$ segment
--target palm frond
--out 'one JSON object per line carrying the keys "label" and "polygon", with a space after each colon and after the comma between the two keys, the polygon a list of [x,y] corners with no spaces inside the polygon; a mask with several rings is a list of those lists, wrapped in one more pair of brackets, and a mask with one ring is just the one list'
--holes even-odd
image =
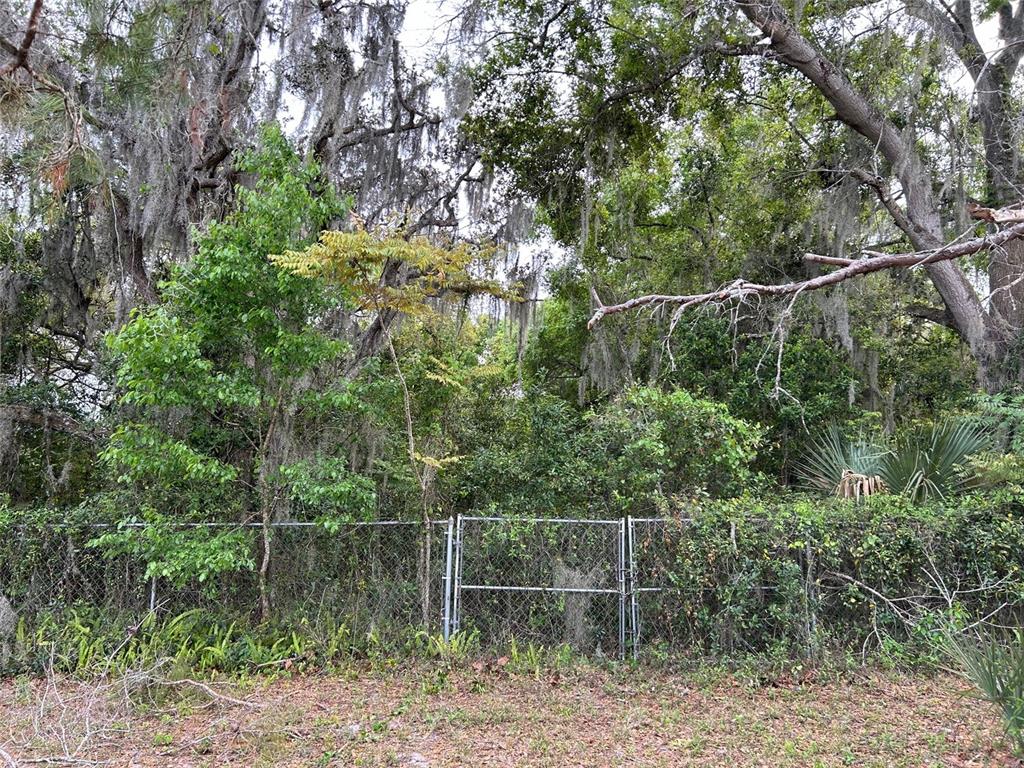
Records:
{"label": "palm frond", "polygon": [[904,494],[916,502],[923,502],[934,499],[943,499],[961,490],[970,478],[967,462],[968,457],[984,449],[990,442],[990,432],[985,427],[963,421],[943,421],[908,433],[898,442],[894,450],[886,454],[880,462],[879,473],[886,484],[893,492]]}
{"label": "palm frond", "polygon": [[1024,632],[1020,629],[993,634],[970,636],[948,633],[943,642],[945,652],[960,670],[979,690],[981,697],[997,706],[1001,713],[1007,733],[1017,754],[1024,753]]}

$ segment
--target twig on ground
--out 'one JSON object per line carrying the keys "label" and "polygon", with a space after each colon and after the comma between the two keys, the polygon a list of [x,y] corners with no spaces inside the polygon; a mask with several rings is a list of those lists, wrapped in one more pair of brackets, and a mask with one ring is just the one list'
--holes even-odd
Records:
{"label": "twig on ground", "polygon": [[199,689],[214,699],[238,706],[261,709],[265,706],[259,703],[238,699],[219,693],[205,683],[189,679],[171,680],[156,681],[160,684],[171,686],[179,686],[188,685]]}
{"label": "twig on ground", "polygon": [[11,755],[2,748],[0,748],[0,758],[8,768],[17,768],[17,763]]}

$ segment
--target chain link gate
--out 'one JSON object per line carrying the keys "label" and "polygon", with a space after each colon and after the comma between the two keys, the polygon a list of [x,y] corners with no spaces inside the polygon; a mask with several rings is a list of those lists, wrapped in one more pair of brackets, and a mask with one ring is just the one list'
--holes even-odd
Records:
{"label": "chain link gate", "polygon": [[542,644],[567,643],[578,651],[608,655],[613,636],[618,656],[638,658],[642,642],[678,644],[682,588],[669,580],[670,566],[678,544],[691,521],[660,518],[628,518],[616,520],[484,517],[463,516],[448,519],[442,626],[445,639],[469,626],[483,634],[486,641],[532,640]]}
{"label": "chain link gate", "polygon": [[460,516],[450,527],[445,583],[444,636],[448,638],[461,629],[474,629],[490,643],[501,643],[515,639],[547,644],[564,643],[584,654],[624,657],[627,646],[626,520],[590,520],[555,518],[517,518]]}
{"label": "chain link gate", "polygon": [[692,521],[688,519],[644,518],[628,517],[626,521],[629,570],[629,600],[630,646],[633,659],[637,659],[642,644],[647,641],[675,646],[679,644],[681,630],[679,617],[686,614],[686,605],[679,599],[686,590],[671,581],[672,566],[680,541]]}

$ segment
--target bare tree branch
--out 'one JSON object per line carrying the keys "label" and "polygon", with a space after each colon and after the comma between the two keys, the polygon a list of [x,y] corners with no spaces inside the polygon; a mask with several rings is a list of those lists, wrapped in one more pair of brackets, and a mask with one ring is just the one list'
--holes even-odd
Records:
{"label": "bare tree branch", "polygon": [[738,9],[767,37],[778,60],[805,76],[832,106],[840,120],[868,140],[891,166],[907,198],[906,223],[913,247],[922,250],[934,249],[942,245],[940,220],[932,191],[932,181],[911,139],[907,137],[859,90],[852,83],[841,68],[822,54],[804,37],[783,8],[773,0],[737,0]]}
{"label": "bare tree branch", "polygon": [[912,238],[913,234],[913,226],[906,215],[893,198],[886,180],[879,176],[863,169],[857,168],[850,171],[851,175],[859,181],[872,189],[893,220],[897,227]]}
{"label": "bare tree branch", "polygon": [[5,417],[21,423],[36,427],[53,429],[73,435],[91,442],[95,440],[96,435],[80,422],[69,415],[51,410],[43,410],[24,405],[6,404],[0,404],[0,417]]}
{"label": "bare tree branch", "polygon": [[214,700],[237,706],[249,708],[263,708],[264,705],[257,702],[242,700],[217,692],[210,686],[202,682],[190,679],[184,679],[176,680],[164,679],[159,681],[159,685],[164,685],[170,687],[183,686],[187,686],[195,688],[201,691]]}
{"label": "bare tree branch", "polygon": [[944,308],[939,308],[921,304],[912,304],[906,307],[906,311],[910,316],[928,321],[955,330],[955,324],[949,312]]}
{"label": "bare tree branch", "polygon": [[827,256],[807,252],[803,257],[806,262],[823,264],[827,265],[845,267],[853,263],[855,259]]}
{"label": "bare tree branch", "polygon": [[13,53],[14,60],[0,69],[0,77],[11,75],[20,68],[26,67],[28,54],[38,32],[39,22],[43,5],[43,0],[35,0],[30,13],[25,34],[20,45]]}
{"label": "bare tree branch", "polygon": [[[740,300],[748,296],[781,296],[826,288],[857,276],[887,269],[916,267],[952,260],[1001,246],[1024,236],[1024,223],[1018,223],[993,235],[969,240],[929,251],[894,254],[877,254],[870,258],[853,260],[835,271],[805,280],[773,285],[754,283],[739,279],[716,291],[701,294],[679,295],[652,294],[637,297],[619,304],[598,307],[588,323],[588,330],[592,328],[606,316],[652,305],[676,305],[681,312],[694,306]],[[840,264],[845,260],[811,255],[809,261]]]}
{"label": "bare tree branch", "polygon": [[[802,74],[834,109],[837,118],[869,142],[875,154],[885,161],[892,176],[898,181],[905,202],[902,209],[894,205],[883,181],[872,185],[896,223],[907,235],[914,249],[929,256],[925,262],[928,274],[955,322],[957,330],[980,365],[980,377],[986,387],[998,387],[997,379],[988,376],[1003,353],[1006,335],[987,313],[973,285],[963,270],[952,263],[953,256],[944,241],[941,211],[935,197],[935,181],[912,135],[900,130],[849,78],[842,69],[814,46],[777,0],[734,0],[735,6],[768,40],[775,60]],[[946,7],[945,11],[956,24],[964,4],[959,0],[956,9]],[[847,278],[841,269],[839,274],[820,277],[828,285]],[[987,162],[994,167],[1001,167],[1002,158],[992,156]],[[846,268],[859,275],[864,266],[858,262]],[[779,286],[768,286],[766,293],[788,293]],[[960,26],[965,39],[974,33]],[[799,290],[804,285],[798,282],[791,291]],[[986,142],[986,149],[992,149],[992,142]],[[996,196],[1002,205],[1009,203]],[[697,303],[716,300],[710,297]],[[744,290],[741,295],[758,291]],[[821,285],[806,286],[811,290]],[[912,264],[918,260],[908,256]]]}

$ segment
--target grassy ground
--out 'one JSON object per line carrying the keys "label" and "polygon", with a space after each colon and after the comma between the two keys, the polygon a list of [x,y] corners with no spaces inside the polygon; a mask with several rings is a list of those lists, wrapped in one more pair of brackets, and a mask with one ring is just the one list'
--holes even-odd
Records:
{"label": "grassy ground", "polygon": [[11,680],[0,683],[0,746],[16,764],[163,766],[791,766],[1015,766],[1005,752],[995,711],[964,693],[964,685],[953,677],[904,676],[874,672],[829,682],[782,682],[754,688],[728,676],[712,679],[647,672],[582,668],[562,673],[512,674],[494,663],[450,670],[422,665],[385,672],[355,669],[332,675],[285,675],[229,685],[211,683],[219,698],[189,682],[132,691],[130,707],[125,705],[125,679],[91,684],[65,680]]}

